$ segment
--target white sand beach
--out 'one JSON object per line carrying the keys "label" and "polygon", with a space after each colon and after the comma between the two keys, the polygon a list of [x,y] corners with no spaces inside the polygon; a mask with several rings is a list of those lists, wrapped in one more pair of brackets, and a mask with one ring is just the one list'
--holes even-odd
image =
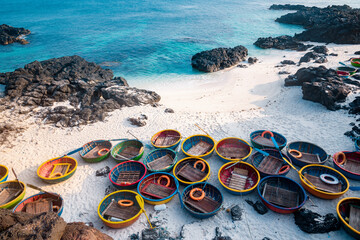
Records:
{"label": "white sand beach", "polygon": [[[98,204],[105,196],[105,191],[111,184],[108,177],[95,177],[95,171],[106,166],[112,168],[117,164],[113,159],[107,159],[99,163],[90,164],[83,161],[77,153],[71,155],[78,160],[78,167],[74,176],[65,182],[54,185],[45,184],[36,176],[36,171],[40,164],[47,160],[61,155],[81,146],[89,141],[98,139],[133,138],[127,133],[128,129],[143,142],[149,144],[151,136],[163,129],[177,129],[185,137],[203,132],[193,125],[198,124],[217,141],[226,137],[239,137],[249,142],[249,134],[254,130],[266,129],[278,132],[284,135],[288,142],[299,140],[309,141],[323,147],[329,155],[344,150],[354,150],[354,143],[343,133],[351,129],[350,123],[355,121],[355,117],[349,116],[346,110],[330,111],[320,104],[308,101],[302,99],[301,87],[284,87],[284,78],[288,75],[279,75],[278,71],[287,71],[293,74],[301,67],[321,65],[312,63],[304,64],[300,66],[293,65],[277,68],[282,60],[287,59],[297,62],[306,52],[266,50],[266,55],[257,57],[259,62],[246,68],[232,68],[215,73],[199,75],[190,80],[168,84],[154,83],[137,87],[154,90],[162,97],[159,107],[145,106],[126,108],[112,112],[105,121],[77,128],[60,129],[49,125],[35,124],[35,119],[29,118],[23,122],[28,128],[13,141],[13,147],[6,145],[0,146],[1,163],[15,169],[20,180],[40,187],[46,190],[61,194],[65,202],[65,207],[62,216],[67,222],[75,221],[92,222],[96,228],[116,239],[128,239],[128,236],[149,227],[144,214],[136,223],[125,229],[111,229],[105,226],[97,215]],[[234,196],[225,191],[218,181],[217,174],[219,169],[224,163],[214,154],[208,161],[211,167],[211,174],[209,182],[218,187],[224,195],[224,209],[212,218],[201,220],[194,218],[181,207],[177,196],[167,204],[167,209],[160,212],[154,211],[153,205],[145,204],[145,208],[152,221],[160,221],[162,227],[168,230],[175,239],[182,232],[183,239],[212,239],[215,235],[215,227],[219,227],[224,236],[228,236],[234,239],[261,239],[265,237],[272,239],[352,239],[343,229],[325,234],[308,234],[301,231],[295,224],[293,214],[283,215],[270,211],[264,215],[259,215],[244,199],[249,199],[255,202],[260,199],[256,191],[246,196]],[[330,53],[335,53],[339,56],[328,56],[328,62],[323,65],[329,68],[335,68],[339,61],[344,61],[350,58],[354,52],[360,50],[360,46],[348,45],[333,45],[328,46]],[[339,199],[325,200],[310,196],[316,207],[309,200],[304,207],[321,214],[332,213],[336,215],[336,205]],[[144,113],[148,118],[146,127],[137,127],[130,125],[126,118]],[[242,221],[232,222],[230,215],[225,209],[233,206],[237,203],[243,211]],[[287,176],[299,182],[299,176],[292,169]],[[359,196],[359,192],[349,191],[341,197]],[[28,188],[25,198],[38,192]],[[172,108],[176,113],[164,113],[165,108]],[[360,183],[350,180],[350,185],[356,186]],[[15,179],[11,172],[8,179]],[[146,148],[145,155],[152,149]],[[178,159],[185,157],[181,152]],[[326,164],[332,167],[332,161]],[[185,188],[181,185],[180,192]]]}

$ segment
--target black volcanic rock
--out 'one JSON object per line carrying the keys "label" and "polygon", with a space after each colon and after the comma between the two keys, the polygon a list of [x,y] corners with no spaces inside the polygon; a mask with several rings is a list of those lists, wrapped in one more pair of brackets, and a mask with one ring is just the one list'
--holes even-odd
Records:
{"label": "black volcanic rock", "polygon": [[218,48],[207,51],[200,52],[194,55],[191,60],[192,67],[200,71],[207,72],[213,72],[217,71],[233,66],[237,64],[241,61],[244,61],[248,54],[248,50],[241,45],[233,48]]}
{"label": "black volcanic rock", "polygon": [[271,5],[269,9],[272,10],[302,10],[307,9],[309,8],[303,5],[299,5],[285,4],[274,4],[272,5]]}
{"label": "black volcanic rock", "polygon": [[280,62],[281,64],[288,65],[295,65],[296,63],[294,61],[290,60],[284,60]]}
{"label": "black volcanic rock", "polygon": [[327,47],[325,46],[316,46],[311,49],[311,50],[317,53],[323,54],[327,54],[329,51]]}
{"label": "black volcanic rock", "polygon": [[308,49],[312,45],[306,45],[297,41],[292,37],[287,35],[283,35],[275,38],[271,37],[263,38],[258,38],[258,40],[253,44],[259,47],[264,49],[273,48],[282,50],[287,49],[295,50],[300,51],[304,51]]}
{"label": "black volcanic rock", "polygon": [[24,39],[21,38],[21,36],[28,35],[31,33],[30,31],[24,28],[18,28],[12,27],[8,25],[4,24],[3,24],[1,25],[0,26],[0,45],[7,45],[16,42],[23,44],[27,44],[28,42]]}
{"label": "black volcanic rock", "polygon": [[295,223],[301,230],[307,233],[326,233],[331,231],[335,231],[340,229],[340,224],[337,218],[331,213],[329,213],[323,216],[317,213],[307,209],[300,209],[300,210],[294,213]]}
{"label": "black volcanic rock", "polygon": [[357,51],[353,54],[357,55],[360,55],[360,51]]}

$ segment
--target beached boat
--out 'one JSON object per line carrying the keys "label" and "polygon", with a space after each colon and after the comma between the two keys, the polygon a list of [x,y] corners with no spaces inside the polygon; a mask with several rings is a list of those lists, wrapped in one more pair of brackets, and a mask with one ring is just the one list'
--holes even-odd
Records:
{"label": "beached boat", "polygon": [[173,174],[180,183],[185,184],[191,184],[200,182],[205,181],[209,178],[210,172],[210,166],[205,160],[200,158],[189,157],[181,160],[176,163],[173,169]]}
{"label": "beached boat", "polygon": [[[291,168],[289,164],[283,159],[279,151],[274,149],[264,149],[260,152],[256,152],[250,157],[252,164],[259,172],[262,178],[263,177],[273,175],[285,175],[289,172]],[[283,155],[284,158],[291,163],[291,159],[284,154]],[[266,155],[263,153],[262,152],[266,153]]]}
{"label": "beached boat", "polygon": [[159,172],[157,173],[153,173],[145,177],[141,181],[138,185],[137,190],[146,203],[154,205],[164,204],[172,200],[177,193],[178,192],[179,184],[176,178],[172,175],[168,173],[164,172]]}
{"label": "beached boat", "polygon": [[111,142],[107,140],[96,140],[85,144],[79,152],[80,156],[87,162],[93,163],[95,162],[99,162],[105,159],[110,155],[110,151],[112,146]]}
{"label": "beached boat", "polygon": [[175,150],[180,143],[181,139],[181,135],[180,132],[177,131],[172,129],[167,129],[159,132],[154,135],[153,136],[151,139],[151,144],[156,148],[169,148]]}
{"label": "beached boat", "polygon": [[167,172],[171,170],[175,164],[177,160],[177,154],[174,150],[163,148],[165,149],[156,149],[150,152],[143,161],[147,168],[150,172],[159,172],[159,171],[163,172]]}
{"label": "beached boat", "polygon": [[208,218],[217,214],[220,209],[223,202],[223,196],[219,189],[212,185],[208,183],[196,183],[190,185],[185,188],[181,196],[181,202],[183,207],[193,216],[201,219]]}
{"label": "beached boat", "polygon": [[219,170],[218,175],[218,179],[221,185],[228,191],[233,194],[238,195],[244,195],[250,193],[255,189],[258,184],[260,180],[260,175],[258,171],[254,167],[248,163],[244,162],[239,162],[235,164],[230,162],[231,163],[224,164]]}
{"label": "beached boat", "polygon": [[252,146],[259,149],[270,148],[274,149],[276,148],[271,138],[272,137],[274,138],[280,149],[284,148],[286,146],[287,142],[286,138],[282,135],[276,132],[264,130],[258,130],[251,133],[250,136]]}
{"label": "beached boat", "polygon": [[55,194],[44,193],[40,193],[35,195],[34,195],[27,198],[18,204],[17,204],[13,210],[13,212],[24,212],[28,213],[37,214],[45,212],[50,212],[52,211],[58,214],[60,217],[63,211],[63,199],[60,195],[53,193]]}
{"label": "beached boat", "polygon": [[[300,179],[302,185],[308,192],[317,197],[325,199],[334,199],[339,197],[345,193],[349,188],[349,183],[345,176],[336,170],[330,167],[316,164],[311,164],[313,165],[308,165],[302,168],[299,172]],[[305,181],[304,176],[306,179]]]}
{"label": "beached boat", "polygon": [[138,183],[144,178],[147,172],[146,166],[142,163],[138,161],[127,161],[121,163],[117,165],[112,169],[111,170],[109,174],[109,178],[111,182],[116,188],[123,189],[129,189],[136,188]]}
{"label": "beached boat", "polygon": [[351,65],[355,67],[360,68],[360,58],[352,58],[350,62],[351,62]]}
{"label": "beached boat", "polygon": [[346,232],[354,238],[356,239],[360,239],[360,198],[352,197],[348,197],[350,198],[344,198],[339,201],[336,208],[338,217],[342,226]]}
{"label": "beached boat", "polygon": [[345,71],[336,71],[336,72],[339,77],[348,78],[350,75],[350,73]]}
{"label": "beached boat", "polygon": [[216,144],[215,149],[215,150],[217,154],[220,158],[222,160],[225,162],[232,162],[242,160],[244,161],[251,155],[252,149],[249,143],[242,139],[233,137],[229,137],[231,138],[225,138],[221,140]]}
{"label": "beached boat", "polygon": [[62,157],[54,158],[47,161],[40,165],[40,166],[37,170],[37,174],[39,178],[40,178],[45,182],[50,183],[52,184],[61,182],[66,180],[70,178],[75,172],[77,168],[77,161],[73,158],[68,156],[64,156]]}
{"label": "beached boat", "polygon": [[211,137],[207,135],[194,135],[185,139],[182,144],[182,150],[184,154],[190,157],[197,157],[205,159],[209,158],[213,152],[215,147],[215,140]]}
{"label": "beached boat", "polygon": [[115,161],[119,163],[130,160],[138,160],[143,156],[144,150],[144,145],[139,141],[135,139],[131,139],[133,140],[125,140],[115,145],[111,151],[111,155]]}
{"label": "beached boat", "polygon": [[360,180],[360,152],[356,152],[342,151],[344,152],[339,152],[334,154],[333,158],[333,162],[335,169],[342,173],[345,176],[352,179],[356,180]]}
{"label": "beached boat", "polygon": [[8,172],[9,174],[8,168],[4,165],[0,165],[0,183],[6,181],[8,177]]}
{"label": "beached boat", "polygon": [[263,203],[271,210],[278,213],[287,214],[293,213],[299,209],[306,203],[307,197],[305,190],[297,183],[293,180],[289,178],[282,176],[269,176],[262,179],[258,185],[258,193]]}
{"label": "beached boat", "polygon": [[26,186],[23,182],[19,182],[16,180],[12,180],[14,181],[9,181],[1,182],[0,185],[0,208],[12,209],[16,204],[17,204],[24,198],[26,190]]}
{"label": "beached boat", "polygon": [[335,70],[343,72],[348,72],[350,76],[351,75],[352,75],[356,73],[357,71],[357,69],[353,67],[346,66],[340,67],[339,67]]}
{"label": "beached boat", "polygon": [[108,195],[102,199],[98,207],[98,215],[105,225],[111,228],[124,228],[129,226],[136,222],[140,216],[143,211],[144,205],[144,201],[141,196],[137,193],[133,191],[127,190],[119,190],[121,191],[116,191]]}
{"label": "beached boat", "polygon": [[301,167],[311,164],[324,164],[329,158],[329,156],[324,149],[312,143],[300,141],[296,141],[289,144],[286,149],[287,151],[287,155],[291,159],[293,163]]}

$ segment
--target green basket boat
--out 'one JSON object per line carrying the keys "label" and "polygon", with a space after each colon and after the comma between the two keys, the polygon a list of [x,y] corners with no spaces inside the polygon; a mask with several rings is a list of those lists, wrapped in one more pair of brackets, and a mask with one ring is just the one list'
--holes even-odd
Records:
{"label": "green basket boat", "polygon": [[25,196],[26,188],[25,184],[23,182],[19,182],[16,180],[11,180],[13,181],[8,181],[0,183],[0,208],[10,209],[17,205],[24,197]]}
{"label": "green basket boat", "polygon": [[360,68],[360,58],[352,58],[351,60],[351,64],[352,66]]}
{"label": "green basket boat", "polygon": [[110,154],[110,150],[112,146],[111,142],[107,140],[96,140],[85,144],[82,148],[79,153],[81,157],[84,161],[92,163],[99,162],[107,158]]}
{"label": "green basket boat", "polygon": [[144,153],[144,147],[143,143],[135,139],[130,139],[132,140],[126,140],[121,142],[116,145],[115,145],[111,151],[111,155],[115,161],[119,163],[124,162],[130,160],[140,160]]}

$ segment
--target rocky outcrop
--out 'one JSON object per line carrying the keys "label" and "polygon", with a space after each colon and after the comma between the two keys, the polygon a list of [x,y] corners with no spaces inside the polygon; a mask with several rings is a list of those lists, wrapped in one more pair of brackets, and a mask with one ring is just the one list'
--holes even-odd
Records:
{"label": "rocky outcrop", "polygon": [[61,240],[75,240],[73,239],[80,240],[112,240],[114,239],[107,235],[92,227],[87,226],[87,225],[82,222],[74,222],[72,223],[68,223],[65,229],[65,231],[62,237],[61,236]]}
{"label": "rocky outcrop", "polygon": [[287,49],[299,51],[305,51],[313,45],[306,45],[297,41],[292,37],[287,35],[282,35],[284,36],[274,37],[276,38],[271,37],[263,38],[258,38],[258,40],[253,44],[259,47],[264,49],[273,48],[283,50]]}
{"label": "rocky outcrop", "polygon": [[271,5],[269,9],[272,10],[304,10],[308,8],[309,7],[307,7],[303,5],[299,5],[283,4],[285,5],[281,4],[274,4],[272,5]]}
{"label": "rocky outcrop", "polygon": [[303,231],[307,233],[326,233],[331,231],[335,231],[340,229],[340,224],[337,218],[331,213],[329,213],[323,216],[317,213],[307,209],[300,209],[300,210],[294,213],[295,220],[295,224]]}
{"label": "rocky outcrop", "polygon": [[233,48],[218,48],[207,51],[200,52],[194,55],[191,60],[192,67],[200,71],[207,72],[213,72],[217,71],[233,66],[237,64],[241,61],[244,61],[248,54],[248,50],[242,46],[238,46]]}
{"label": "rocky outcrop", "polygon": [[[4,98],[10,102],[15,102],[21,106],[25,106],[31,109],[41,106],[46,108],[38,115],[48,123],[54,123],[56,126],[71,127],[98,121],[104,120],[108,112],[124,107],[146,104],[151,104],[160,101],[160,96],[154,92],[130,87],[124,78],[118,77],[114,77],[112,71],[108,69],[102,69],[99,65],[89,62],[78,56],[56,58],[40,62],[36,61],[28,64],[23,68],[16,69],[14,72],[0,73],[0,84],[6,85],[5,91],[6,97]],[[63,102],[68,101],[69,106],[50,107],[56,102]]]}
{"label": "rocky outcrop", "polygon": [[22,37],[31,33],[30,31],[24,28],[18,28],[12,27],[8,25],[4,24],[0,25],[0,45],[6,45],[11,44],[17,42],[23,44],[27,44],[28,42],[24,39]]}

